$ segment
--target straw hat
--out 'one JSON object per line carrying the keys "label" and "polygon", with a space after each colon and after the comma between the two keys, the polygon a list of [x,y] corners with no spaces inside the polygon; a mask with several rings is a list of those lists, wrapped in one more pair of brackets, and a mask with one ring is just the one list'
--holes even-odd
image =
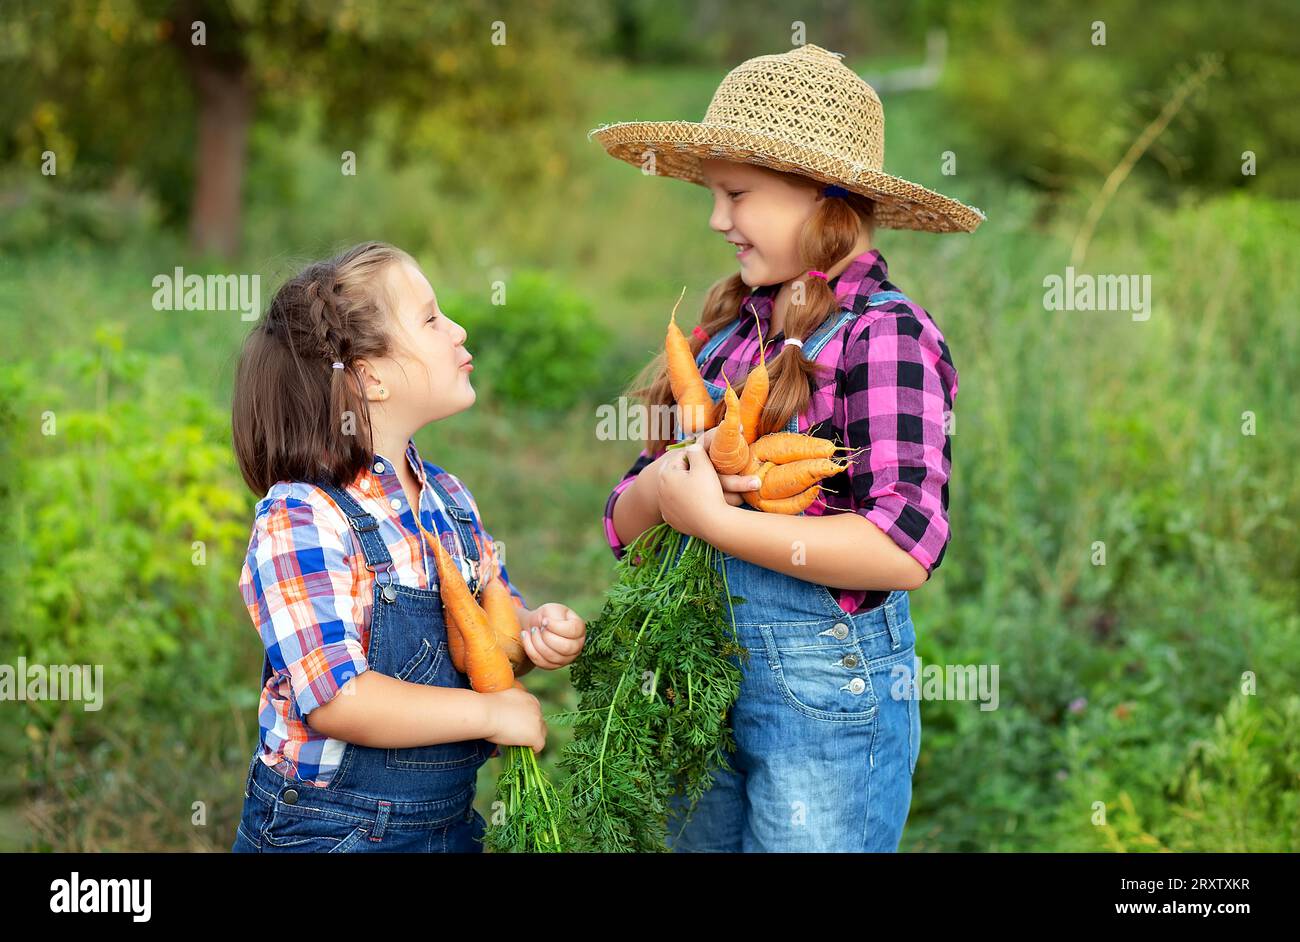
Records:
{"label": "straw hat", "polygon": [[884,119],[881,101],[870,85],[840,61],[841,55],[808,43],[783,54],[761,56],[744,61],[725,77],[715,93],[702,122],[672,121],[625,122],[603,126],[590,131],[611,155],[640,167],[652,152],[655,173],[704,185],[699,162],[710,157],[794,172],[865,195],[876,201],[875,222],[879,227],[937,232],[973,231],[985,218],[984,212],[883,171]]}

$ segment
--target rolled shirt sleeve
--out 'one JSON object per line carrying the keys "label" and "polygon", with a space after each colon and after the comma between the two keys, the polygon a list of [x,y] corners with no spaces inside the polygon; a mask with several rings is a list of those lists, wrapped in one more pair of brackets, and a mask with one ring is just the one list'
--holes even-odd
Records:
{"label": "rolled shirt sleeve", "polygon": [[850,476],[855,510],[883,531],[930,573],[940,562],[950,535],[947,511],[951,454],[946,422],[956,395],[956,372],[941,333],[911,313],[885,313],[873,321],[845,351],[846,445],[864,450],[854,461]]}
{"label": "rolled shirt sleeve", "polygon": [[306,502],[291,497],[273,499],[256,519],[240,587],[273,669],[288,675],[295,707],[302,717],[331,701],[346,683],[368,669],[359,612],[354,603],[350,534],[343,518],[316,510]]}

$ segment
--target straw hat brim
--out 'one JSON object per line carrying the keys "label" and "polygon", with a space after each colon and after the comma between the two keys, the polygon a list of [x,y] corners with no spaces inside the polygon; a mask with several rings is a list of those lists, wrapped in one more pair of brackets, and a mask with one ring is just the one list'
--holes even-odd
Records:
{"label": "straw hat brim", "polygon": [[877,227],[935,232],[971,232],[986,218],[984,212],[904,179],[858,165],[842,157],[757,131],[686,121],[617,122],[594,129],[587,136],[596,138],[611,156],[640,167],[645,161],[647,152],[653,152],[655,175],[672,177],[705,186],[699,164],[704,159],[732,160],[797,173],[825,183],[838,185],[877,201],[874,216]]}

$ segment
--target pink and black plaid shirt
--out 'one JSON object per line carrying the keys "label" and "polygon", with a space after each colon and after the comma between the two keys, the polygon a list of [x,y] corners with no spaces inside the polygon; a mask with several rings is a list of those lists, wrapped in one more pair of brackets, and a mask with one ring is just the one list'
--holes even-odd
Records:
{"label": "pink and black plaid shirt", "polygon": [[[930,573],[940,564],[950,535],[947,514],[951,448],[946,421],[955,400],[959,378],[942,333],[924,309],[910,300],[892,300],[867,307],[872,293],[899,290],[887,280],[886,259],[874,248],[858,257],[831,283],[844,309],[855,314],[821,350],[815,361],[830,368],[815,388],[808,408],[798,421],[799,431],[855,448],[865,447],[848,472],[826,480],[824,495],[805,512],[809,515],[825,514],[827,507],[859,513],[888,535]],[[700,368],[705,380],[721,382],[722,371],[736,387],[759,361],[758,328],[748,306],[752,304],[771,354],[786,336],[781,331],[769,337],[768,329],[778,285],[758,288],[740,304],[741,323]],[[616,558],[622,558],[625,548],[613,526],[613,509],[618,496],[662,450],[650,456],[645,449],[608,498],[605,511],[605,532]],[[830,588],[846,613],[856,614],[882,604],[888,592]]]}

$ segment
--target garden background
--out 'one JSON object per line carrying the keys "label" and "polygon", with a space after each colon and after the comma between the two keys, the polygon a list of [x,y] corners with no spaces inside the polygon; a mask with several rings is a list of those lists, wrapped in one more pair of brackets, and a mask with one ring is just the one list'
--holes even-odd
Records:
{"label": "garden background", "polygon": [[[388,240],[414,253],[476,358],[477,405],[418,437],[423,454],[466,480],[530,604],[559,599],[594,619],[614,567],[600,524],[606,497],[640,446],[596,438],[598,404],[614,402],[657,346],[681,285],[688,313],[735,263],[729,245],[708,227],[708,193],[610,160],[585,132],[618,119],[700,118],[722,74],[743,59],[809,41],[836,51],[880,89],[887,120],[885,169],[983,208],[989,220],[969,236],[880,231],[891,279],[934,315],[960,372],[953,446],[950,548],[935,577],[912,597],[923,663],[1000,665],[1000,705],[928,700],[905,850],[1247,851],[1300,849],[1300,484],[1294,471],[1300,320],[1296,206],[1300,191],[1300,25],[1291,3],[852,2],[365,3],[340,0],[9,0],[0,4],[0,367],[0,662],[104,664],[104,708],[54,701],[0,702],[0,850],[228,850],[255,732],[261,649],[236,589],[256,497],[242,485],[230,447],[229,392],[236,349],[251,325],[235,311],[155,311],[153,278],[170,272],[260,274],[263,304],[294,266],[367,238]],[[1072,264],[1078,272],[1150,275],[1152,313],[1045,310],[1043,280]],[[565,673],[534,672],[527,681],[550,713],[575,706]],[[543,764],[551,768],[568,731],[553,722]],[[487,814],[498,759],[480,774],[480,810]],[[507,284],[508,304],[490,303],[495,281]]]}

